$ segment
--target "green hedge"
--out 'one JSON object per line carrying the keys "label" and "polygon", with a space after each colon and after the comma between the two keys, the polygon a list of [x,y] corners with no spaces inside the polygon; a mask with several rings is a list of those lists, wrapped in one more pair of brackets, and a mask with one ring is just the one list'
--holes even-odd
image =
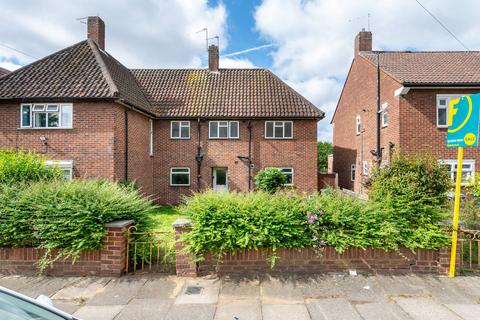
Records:
{"label": "green hedge", "polygon": [[193,222],[192,231],[185,236],[189,251],[201,260],[204,253],[211,252],[219,258],[224,254],[250,248],[293,248],[331,246],[342,252],[349,247],[369,247],[395,250],[403,246],[411,249],[422,248],[439,248],[448,244],[448,237],[433,220],[431,224],[417,225],[410,223],[410,216],[387,209],[381,204],[374,202],[366,202],[332,190],[328,190],[320,194],[307,195],[288,193],[269,194],[260,192],[252,193],[220,193],[208,192],[195,195],[187,199],[184,205],[179,208],[179,213],[190,217]]}

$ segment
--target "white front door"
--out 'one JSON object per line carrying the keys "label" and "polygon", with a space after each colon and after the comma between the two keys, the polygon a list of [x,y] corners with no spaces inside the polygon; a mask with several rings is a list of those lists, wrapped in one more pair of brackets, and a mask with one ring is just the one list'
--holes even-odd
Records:
{"label": "white front door", "polygon": [[213,190],[216,191],[224,191],[228,190],[228,172],[227,168],[213,168]]}

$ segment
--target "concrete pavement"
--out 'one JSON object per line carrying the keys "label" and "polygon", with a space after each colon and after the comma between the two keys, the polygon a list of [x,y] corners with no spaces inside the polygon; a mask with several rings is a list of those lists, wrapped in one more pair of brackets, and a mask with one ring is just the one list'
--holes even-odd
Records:
{"label": "concrete pavement", "polygon": [[445,277],[412,275],[396,276],[359,276],[337,275],[282,277],[263,276],[256,278],[179,278],[172,276],[148,275],[138,275],[119,278],[76,278],[0,276],[0,285],[34,297],[43,294],[50,296],[57,307],[86,320],[94,319],[111,320],[148,319],[243,320],[287,320],[386,319],[409,320],[480,319],[480,277],[458,277],[453,280]]}

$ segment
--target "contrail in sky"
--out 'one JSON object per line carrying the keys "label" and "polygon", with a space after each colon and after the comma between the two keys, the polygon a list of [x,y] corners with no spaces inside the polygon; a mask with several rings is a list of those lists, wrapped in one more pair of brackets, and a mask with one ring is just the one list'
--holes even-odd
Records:
{"label": "contrail in sky", "polygon": [[231,53],[220,56],[223,57],[228,57],[235,56],[250,52],[259,50],[270,47],[274,46],[274,44],[267,44],[247,49]]}

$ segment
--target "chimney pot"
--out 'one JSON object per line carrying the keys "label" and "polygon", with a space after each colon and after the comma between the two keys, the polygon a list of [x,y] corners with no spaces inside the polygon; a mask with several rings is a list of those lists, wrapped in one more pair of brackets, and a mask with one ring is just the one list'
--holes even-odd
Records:
{"label": "chimney pot", "polygon": [[210,45],[208,49],[208,59],[209,71],[212,72],[218,72],[219,70],[219,50],[218,46],[214,45]]}
{"label": "chimney pot", "polygon": [[104,22],[100,17],[96,16],[90,16],[87,20],[87,39],[90,39],[97,43],[97,44],[103,51],[105,48],[105,26]]}
{"label": "chimney pot", "polygon": [[361,29],[363,30],[359,32],[355,38],[354,48],[354,56],[358,55],[361,51],[371,51],[372,49],[372,33],[369,31],[364,31],[364,29]]}

